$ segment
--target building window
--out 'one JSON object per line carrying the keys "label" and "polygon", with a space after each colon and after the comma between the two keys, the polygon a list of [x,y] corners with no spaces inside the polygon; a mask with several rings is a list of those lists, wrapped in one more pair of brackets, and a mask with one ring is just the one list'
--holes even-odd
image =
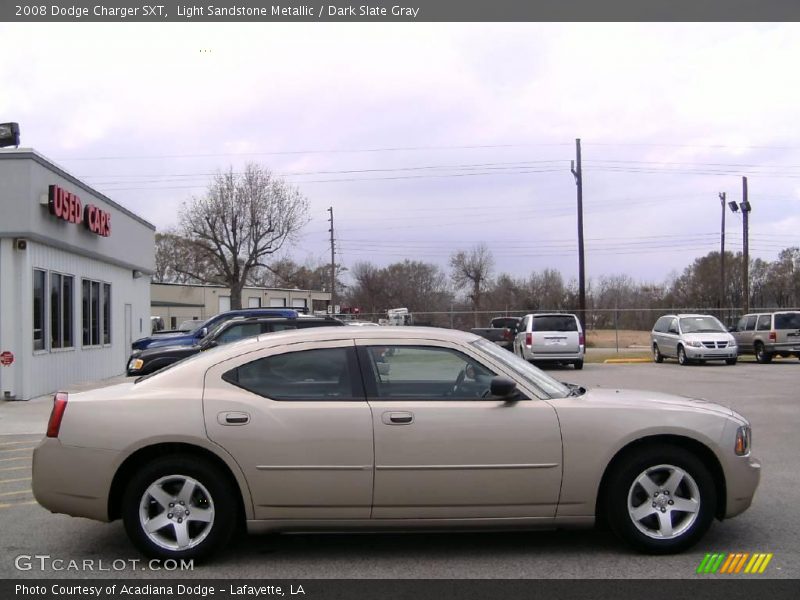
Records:
{"label": "building window", "polygon": [[261,298],[259,297],[248,297],[248,308],[260,308],[261,306]]}
{"label": "building window", "polygon": [[107,345],[111,343],[111,285],[107,283],[102,283],[103,297],[103,306],[102,310],[103,316],[103,343]]}
{"label": "building window", "polygon": [[49,307],[50,315],[50,349],[69,348],[73,346],[72,294],[73,286],[73,276],[50,272],[50,303]]}
{"label": "building window", "polygon": [[84,346],[98,346],[102,343],[111,344],[111,327],[110,323],[111,303],[111,288],[110,284],[83,279],[82,284],[82,341]]}
{"label": "building window", "polygon": [[41,270],[35,269],[33,273],[33,346],[34,350],[45,350],[45,321],[46,317],[45,308],[46,304],[45,279],[45,272]]}
{"label": "building window", "polygon": [[270,307],[285,307],[286,305],[286,299],[284,298],[270,298]]}

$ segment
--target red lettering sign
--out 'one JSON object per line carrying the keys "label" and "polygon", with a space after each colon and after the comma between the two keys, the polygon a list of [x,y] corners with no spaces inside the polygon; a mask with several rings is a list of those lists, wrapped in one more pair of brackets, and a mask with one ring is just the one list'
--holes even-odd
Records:
{"label": "red lettering sign", "polygon": [[55,185],[49,185],[48,208],[50,213],[56,217],[71,223],[82,224],[91,232],[104,237],[109,237],[111,233],[110,220],[110,213],[88,203],[84,208],[79,197]]}
{"label": "red lettering sign", "polygon": [[3,366],[7,366],[11,365],[14,361],[14,356],[12,352],[8,351],[3,351],[5,352],[0,353],[0,364]]}

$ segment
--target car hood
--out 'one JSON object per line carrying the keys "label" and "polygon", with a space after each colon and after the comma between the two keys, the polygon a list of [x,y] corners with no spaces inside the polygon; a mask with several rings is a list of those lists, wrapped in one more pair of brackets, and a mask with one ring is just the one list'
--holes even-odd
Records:
{"label": "car hood", "polygon": [[700,342],[707,341],[712,341],[716,342],[718,341],[731,342],[734,338],[730,333],[724,332],[704,332],[700,333],[687,333],[682,336],[686,341],[696,341]]}
{"label": "car hood", "polygon": [[655,409],[700,411],[714,413],[730,417],[735,415],[734,411],[722,405],[702,399],[643,390],[608,389],[596,388],[588,391],[581,397],[589,404],[620,408],[640,408],[651,407]]}

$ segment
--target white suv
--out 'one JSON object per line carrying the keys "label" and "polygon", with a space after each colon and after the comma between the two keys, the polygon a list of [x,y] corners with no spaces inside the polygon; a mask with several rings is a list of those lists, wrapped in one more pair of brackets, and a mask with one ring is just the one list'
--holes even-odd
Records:
{"label": "white suv", "polygon": [[585,355],[585,342],[584,333],[579,320],[575,314],[553,313],[544,313],[540,314],[529,314],[522,318],[517,334],[514,340],[514,352],[519,356],[531,362],[548,362],[573,364],[576,369],[582,369]]}

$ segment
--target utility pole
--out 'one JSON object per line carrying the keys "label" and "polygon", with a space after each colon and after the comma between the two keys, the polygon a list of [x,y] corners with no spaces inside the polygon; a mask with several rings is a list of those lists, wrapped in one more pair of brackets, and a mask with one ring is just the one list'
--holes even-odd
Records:
{"label": "utility pole", "polygon": [[331,298],[330,303],[332,316],[336,314],[336,302],[335,283],[336,279],[335,270],[335,249],[334,226],[333,208],[329,207],[328,211],[330,214],[329,223],[330,221],[330,240],[331,262],[330,267],[331,271],[330,278],[330,288]]}
{"label": "utility pole", "polygon": [[578,276],[579,282],[579,317],[583,330],[586,331],[585,314],[586,306],[585,285],[584,246],[583,219],[582,194],[582,188],[581,141],[578,137],[576,140],[576,161],[571,161],[571,171],[575,179],[577,190],[577,211],[579,272]]}
{"label": "utility pole", "polygon": [[748,220],[750,209],[751,209],[748,198],[748,188],[747,177],[742,177],[743,191],[743,195],[741,205],[743,220],[743,276],[744,298],[744,311],[746,315],[750,310],[750,296],[749,273],[749,224]]}
{"label": "utility pole", "polygon": [[720,293],[719,308],[722,315],[725,305],[725,250],[725,228],[726,206],[726,193],[722,191],[719,195],[722,211],[721,219],[720,258]]}

